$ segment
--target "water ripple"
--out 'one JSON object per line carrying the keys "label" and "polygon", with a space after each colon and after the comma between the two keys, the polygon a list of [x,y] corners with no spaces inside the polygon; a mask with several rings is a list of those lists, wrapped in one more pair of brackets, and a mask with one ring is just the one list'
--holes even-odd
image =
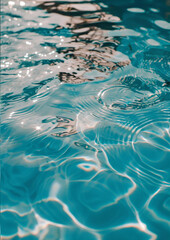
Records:
{"label": "water ripple", "polygon": [[166,240],[169,236],[170,186],[169,169],[170,149],[169,65],[169,22],[168,1],[141,1],[135,0],[89,1],[49,1],[5,0],[1,3],[2,15],[1,88],[1,149],[0,153],[1,163],[1,229],[2,239],[28,239],[93,240],[132,239]]}

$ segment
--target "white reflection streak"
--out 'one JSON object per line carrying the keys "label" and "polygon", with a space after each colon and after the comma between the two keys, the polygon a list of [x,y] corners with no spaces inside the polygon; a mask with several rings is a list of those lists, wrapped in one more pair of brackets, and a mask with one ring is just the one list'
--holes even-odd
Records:
{"label": "white reflection streak", "polygon": [[23,213],[19,213],[17,210],[13,209],[9,209],[3,208],[5,209],[0,210],[0,214],[1,213],[9,212],[14,213],[21,217],[27,216],[27,215],[32,213],[34,211],[31,210],[27,212]]}
{"label": "white reflection streak", "polygon": [[80,163],[82,164],[78,164],[78,167],[83,170],[87,172],[89,172],[93,170],[98,171],[97,165],[96,167],[94,164]]}
{"label": "white reflection streak", "polygon": [[155,212],[149,208],[149,205],[151,201],[157,194],[163,190],[165,189],[162,187],[160,187],[155,193],[151,195],[145,204],[146,209],[147,209],[156,220],[163,222],[167,224],[169,224],[169,222],[164,219],[159,217],[160,216],[157,216]]}
{"label": "white reflection streak", "polygon": [[60,186],[58,182],[53,182],[51,187],[49,195],[50,197],[55,198],[56,197],[58,192],[59,192]]}
{"label": "white reflection streak", "polygon": [[136,214],[136,218],[138,222],[139,223],[132,223],[124,224],[115,228],[116,229],[131,228],[133,227],[134,228],[138,229],[143,232],[149,235],[150,237],[151,235],[151,239],[149,240],[155,240],[157,239],[157,235],[154,233],[148,230],[147,225],[140,220],[139,214],[138,212],[128,197],[127,201],[128,200],[129,205],[133,210],[134,208],[135,216]]}
{"label": "white reflection streak", "polygon": [[149,208],[148,207],[151,201],[154,197],[156,195],[163,189],[159,188],[154,194],[150,196],[145,205],[145,207]]}
{"label": "white reflection streak", "polygon": [[128,178],[132,183],[133,185],[132,189],[131,187],[128,192],[122,196],[121,196],[115,200],[117,201],[117,202],[121,199],[126,196],[127,197],[132,194],[135,190],[136,188],[136,184],[131,177],[126,174],[125,174],[118,172],[111,166],[106,153],[104,150],[104,149],[101,148],[102,151],[105,157],[106,161],[107,164],[109,168],[113,170],[117,175]]}
{"label": "white reflection streak", "polygon": [[155,240],[157,239],[157,235],[147,229],[147,226],[139,220],[139,223],[132,223],[124,224],[120,226],[113,228],[116,230],[118,230],[126,228],[134,228],[138,229],[143,232],[151,236],[151,239],[149,240]]}
{"label": "white reflection streak", "polygon": [[151,235],[151,239],[149,240],[155,240],[157,239],[157,235],[154,233],[148,230],[147,225],[143,223],[140,219],[138,211],[136,210],[132,203],[128,200],[129,203],[134,210],[135,212],[136,218],[138,222],[139,223],[131,223],[123,224],[114,228],[116,230],[127,228],[134,228],[138,229],[143,232],[149,235],[150,237]]}
{"label": "white reflection streak", "polygon": [[11,118],[15,112],[12,112],[9,114],[9,118]]}
{"label": "white reflection streak", "polygon": [[[18,227],[18,232],[14,234],[9,236],[10,237],[4,236],[2,237],[5,239],[11,239],[11,237],[17,236],[21,237],[25,237],[31,235],[29,234],[37,235],[41,232],[39,231],[45,230],[46,232],[46,227],[47,229],[48,225],[52,225],[60,228],[65,227],[69,228],[69,226],[66,226],[61,224],[57,224],[53,222],[47,220],[39,216],[33,208],[30,211],[22,214],[13,209],[5,209],[1,210],[2,214],[4,212],[11,212],[16,214],[21,217],[27,216],[32,213],[34,213],[36,219],[38,224],[32,230],[25,228],[27,227],[19,228]],[[40,238],[38,239],[42,239],[44,238]],[[39,202],[41,202],[40,200]]]}
{"label": "white reflection streak", "polygon": [[64,211],[72,220],[77,226],[83,229],[91,232],[92,234],[92,231],[95,236],[96,236],[97,240],[102,240],[101,235],[93,231],[96,231],[92,228],[90,228],[84,225],[78,221],[75,217],[70,211],[67,205],[64,203],[59,199],[55,197],[50,197],[45,200],[43,201],[47,202],[50,201],[54,201],[58,203],[62,206]]}
{"label": "white reflection streak", "polygon": [[84,140],[87,144],[88,145],[95,149],[95,159],[93,159],[97,165],[99,169],[101,169],[101,165],[100,161],[99,161],[97,156],[99,149],[97,148],[88,141],[86,140],[86,136],[84,134],[84,130],[88,129],[92,129],[95,128],[98,123],[98,122],[92,120],[88,118],[90,116],[86,115],[85,115],[83,119],[81,118],[80,117],[82,112],[81,111],[77,114],[76,119],[76,129],[78,133],[79,131],[79,133],[82,138],[82,140]]}
{"label": "white reflection streak", "polygon": [[[129,169],[133,172],[137,173],[138,175],[139,176],[144,178],[148,180],[148,178],[150,182],[155,183],[155,180],[158,184],[158,178],[157,180],[156,176],[162,179],[164,178],[160,175],[152,171],[151,171],[152,169],[154,170],[158,170],[154,168],[149,166],[151,168],[151,170],[148,170],[148,172],[151,174],[146,173],[141,169],[134,167],[133,168],[128,166],[128,170]],[[164,172],[165,171],[159,170],[160,172]],[[164,181],[165,184],[169,184],[168,183]],[[146,166],[148,166],[147,164]]]}
{"label": "white reflection streak", "polygon": [[37,235],[40,231],[41,229],[45,229],[49,226],[47,225],[51,225],[62,228],[62,227],[66,227],[70,228],[68,226],[60,224],[55,223],[51,221],[49,221],[43,218],[38,214],[37,214],[35,210],[34,211],[34,212],[36,219],[38,223],[35,229],[34,230],[34,234]]}
{"label": "white reflection streak", "polygon": [[128,192],[124,194],[117,198],[116,199],[115,201],[116,203],[123,198],[128,197],[136,190],[136,184],[131,177],[126,174],[122,174],[118,173],[118,175],[128,178],[132,183],[134,185],[127,191]]}

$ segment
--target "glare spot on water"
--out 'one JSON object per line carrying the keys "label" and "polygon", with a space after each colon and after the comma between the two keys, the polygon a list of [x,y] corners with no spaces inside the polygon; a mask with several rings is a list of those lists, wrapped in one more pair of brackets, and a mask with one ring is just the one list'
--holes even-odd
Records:
{"label": "glare spot on water", "polygon": [[31,42],[27,41],[26,42],[27,45],[31,45]]}
{"label": "glare spot on water", "polygon": [[41,127],[40,126],[36,126],[35,129],[37,130],[41,130]]}
{"label": "glare spot on water", "polygon": [[159,10],[154,8],[150,8],[150,11],[155,12],[159,12]]}
{"label": "glare spot on water", "polygon": [[146,31],[147,31],[147,29],[143,27],[140,27],[141,30]]}
{"label": "glare spot on water", "polygon": [[140,8],[128,8],[127,10],[130,12],[140,13],[144,13],[146,11]]}
{"label": "glare spot on water", "polygon": [[169,30],[170,28],[170,23],[166,22],[168,21],[161,20],[157,20],[156,19],[155,24],[161,28]]}
{"label": "glare spot on water", "polygon": [[13,118],[12,117],[15,112],[11,112],[9,115],[9,118]]}
{"label": "glare spot on water", "polygon": [[99,3],[100,5],[101,6],[105,8],[109,6],[103,3]]}
{"label": "glare spot on water", "polygon": [[82,164],[78,164],[78,167],[83,170],[87,172],[89,172],[93,170],[97,170],[96,171],[98,170],[97,166],[94,165],[94,164],[80,163]]}
{"label": "glare spot on water", "polygon": [[55,51],[53,51],[48,54],[51,55],[55,53]]}
{"label": "glare spot on water", "polygon": [[12,7],[15,5],[15,2],[11,1],[9,1],[8,4],[11,8]]}
{"label": "glare spot on water", "polygon": [[25,6],[25,2],[24,1],[20,1],[20,6]]}
{"label": "glare spot on water", "polygon": [[149,39],[148,38],[147,43],[153,46],[159,46],[160,44],[160,43],[153,39]]}

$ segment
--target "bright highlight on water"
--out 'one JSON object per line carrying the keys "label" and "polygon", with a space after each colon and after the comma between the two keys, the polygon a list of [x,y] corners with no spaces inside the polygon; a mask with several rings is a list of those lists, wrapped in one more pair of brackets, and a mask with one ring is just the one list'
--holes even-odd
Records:
{"label": "bright highlight on water", "polygon": [[24,0],[3,0],[1,4],[2,15],[1,28],[2,32],[1,51],[1,194],[1,238],[15,240],[130,240],[170,240],[170,103],[170,77],[169,70],[170,54],[169,45],[170,13],[168,9],[170,4],[168,0],[84,0],[66,0],[62,1]]}

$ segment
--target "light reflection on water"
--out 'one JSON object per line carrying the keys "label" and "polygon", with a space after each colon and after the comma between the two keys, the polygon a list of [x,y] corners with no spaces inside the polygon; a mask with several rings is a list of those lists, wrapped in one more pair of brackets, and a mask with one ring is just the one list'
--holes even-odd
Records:
{"label": "light reflection on water", "polygon": [[32,239],[95,240],[130,239],[168,239],[169,234],[170,188],[169,169],[170,150],[169,65],[169,25],[168,1],[127,1],[121,0],[107,1],[32,1],[4,0],[2,6],[1,101],[1,170],[2,180],[1,189],[2,239]]}

